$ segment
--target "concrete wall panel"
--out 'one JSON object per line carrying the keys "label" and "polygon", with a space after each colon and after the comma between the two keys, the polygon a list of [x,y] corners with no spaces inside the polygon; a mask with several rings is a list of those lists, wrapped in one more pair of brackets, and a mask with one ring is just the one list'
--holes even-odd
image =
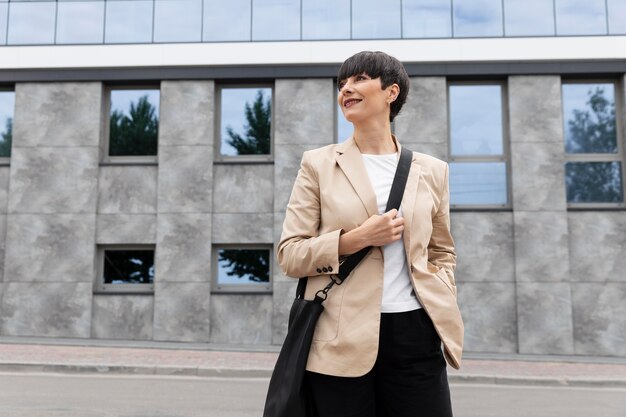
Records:
{"label": "concrete wall panel", "polygon": [[100,214],[97,216],[96,231],[96,243],[101,244],[112,244],[141,243],[152,244],[156,243],[156,234],[157,214]]}
{"label": "concrete wall panel", "polygon": [[212,150],[214,123],[214,81],[162,81],[160,92],[161,101],[159,131],[159,146],[182,145],[202,145],[209,146]]}
{"label": "concrete wall panel", "polygon": [[297,280],[291,278],[289,281],[279,282],[273,282],[273,309],[272,320],[273,326],[272,339],[271,343],[280,345],[283,343],[287,333],[289,314],[295,295],[297,284]]}
{"label": "concrete wall panel", "polygon": [[[163,282],[209,282],[211,271],[211,217],[201,213],[186,213],[184,214],[159,214],[157,229],[157,249],[155,255],[155,268],[158,281]],[[161,300],[157,299],[157,306]]]}
{"label": "concrete wall panel", "polygon": [[572,287],[573,321],[575,354],[586,355],[626,356],[626,302],[626,283],[573,283]]}
{"label": "concrete wall panel", "polygon": [[213,244],[224,243],[267,243],[271,244],[273,241],[273,213],[215,213],[212,219],[213,224],[212,229],[213,234],[212,238]]}
{"label": "concrete wall panel", "polygon": [[97,147],[46,147],[28,148],[18,147],[12,149],[9,205],[8,212],[13,213],[94,213],[97,204],[98,152]]}
{"label": "concrete wall panel", "polygon": [[209,336],[211,316],[210,311],[210,283],[168,282],[156,282],[155,287],[154,328],[153,332],[154,340],[188,342],[208,342]]}
{"label": "concrete wall panel", "polygon": [[517,287],[517,304],[519,353],[532,354],[574,354],[572,315],[572,301],[569,283],[543,283],[519,283]]}
{"label": "concrete wall panel", "polygon": [[92,298],[92,283],[16,283],[4,283],[4,292],[1,311],[2,336],[31,336],[88,338],[90,335],[91,308]]}
{"label": "concrete wall panel", "polygon": [[509,212],[454,212],[451,216],[451,229],[457,252],[457,269],[455,275],[458,282],[511,282],[515,280],[514,271],[515,266],[513,234],[513,215]]}
{"label": "concrete wall panel", "polygon": [[140,295],[108,295],[95,295],[93,299],[93,307],[91,333],[91,337],[106,339],[147,340],[152,339],[154,298],[153,296]]}
{"label": "concrete wall panel", "polygon": [[213,212],[218,213],[273,213],[274,167],[268,164],[223,164],[214,166],[213,183]]}
{"label": "concrete wall panel", "polygon": [[101,166],[99,171],[98,186],[98,213],[126,214],[135,213],[157,213],[157,178],[158,170],[156,166],[137,166],[121,165],[119,166]]}
{"label": "concrete wall panel", "polygon": [[15,89],[16,93],[13,147],[39,147],[74,146],[90,146],[97,147],[99,144],[102,102],[102,85],[98,82],[70,82],[68,83],[17,83]]}
{"label": "concrete wall panel", "polygon": [[272,342],[272,296],[255,294],[239,295],[213,294],[211,301],[211,322],[210,343],[256,344],[266,345]]}
{"label": "concrete wall panel", "polygon": [[93,243],[95,234],[95,214],[14,214],[8,216],[5,261],[5,281],[10,282],[93,282],[94,276],[95,247]]}
{"label": "concrete wall panel", "polygon": [[515,296],[515,283],[479,282],[464,282],[458,284],[458,300],[465,326],[465,335],[464,350],[470,352],[482,352],[515,353],[517,349],[517,318]]}
{"label": "concrete wall panel", "polygon": [[212,183],[213,168],[212,164],[213,152],[211,146],[161,146],[159,150],[158,208],[160,213],[181,212],[200,212],[207,213],[211,211]]}
{"label": "concrete wall panel", "polygon": [[626,242],[626,217],[623,212],[587,211],[589,212],[569,212],[568,217],[572,280],[583,282],[619,282],[626,283],[626,258],[625,254]]}

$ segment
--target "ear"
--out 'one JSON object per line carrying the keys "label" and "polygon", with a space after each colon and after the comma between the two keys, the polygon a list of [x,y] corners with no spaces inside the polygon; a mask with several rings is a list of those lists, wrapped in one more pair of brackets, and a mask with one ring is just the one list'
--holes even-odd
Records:
{"label": "ear", "polygon": [[390,104],[396,100],[400,92],[400,88],[399,88],[398,84],[394,83],[388,87],[387,90],[387,100],[388,104]]}

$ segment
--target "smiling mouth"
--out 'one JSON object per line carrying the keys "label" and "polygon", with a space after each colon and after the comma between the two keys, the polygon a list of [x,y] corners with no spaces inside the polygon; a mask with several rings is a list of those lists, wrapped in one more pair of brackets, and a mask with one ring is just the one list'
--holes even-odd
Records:
{"label": "smiling mouth", "polygon": [[344,102],[344,107],[348,108],[357,103],[361,101],[362,100],[356,99],[349,99]]}

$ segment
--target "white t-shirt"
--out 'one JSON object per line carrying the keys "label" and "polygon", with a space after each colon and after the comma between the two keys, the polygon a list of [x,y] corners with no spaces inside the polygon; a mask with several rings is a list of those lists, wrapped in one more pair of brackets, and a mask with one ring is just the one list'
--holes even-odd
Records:
{"label": "white t-shirt", "polygon": [[[406,256],[402,238],[383,247],[384,263],[384,280],[381,312],[386,313],[411,311],[422,307],[416,297],[412,285],[407,265]],[[393,180],[398,162],[398,153],[381,155],[361,154],[376,196],[379,214],[383,214],[385,211]],[[396,217],[402,217],[401,206]]]}

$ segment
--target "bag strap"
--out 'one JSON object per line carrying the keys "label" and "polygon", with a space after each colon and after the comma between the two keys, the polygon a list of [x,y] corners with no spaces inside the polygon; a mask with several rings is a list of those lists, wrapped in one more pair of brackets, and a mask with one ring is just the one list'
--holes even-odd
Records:
{"label": "bag strap", "polygon": [[[385,212],[394,208],[399,209],[401,203],[409,173],[412,159],[412,152],[403,146],[392,184],[392,185]],[[331,280],[327,286],[316,294],[315,301],[320,303],[326,299],[328,291],[336,284],[341,285],[345,279],[349,276],[353,269],[362,261],[372,248],[371,245],[347,257],[340,265],[338,273],[331,276]],[[308,279],[307,276],[299,279],[298,285],[296,291],[296,298],[303,299]]]}

